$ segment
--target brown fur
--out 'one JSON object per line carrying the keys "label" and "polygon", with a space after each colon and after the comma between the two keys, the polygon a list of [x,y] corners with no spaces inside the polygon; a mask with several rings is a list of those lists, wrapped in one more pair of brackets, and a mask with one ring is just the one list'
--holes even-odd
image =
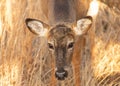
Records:
{"label": "brown fur", "polygon": [[[68,50],[68,44],[67,46],[68,41],[73,40],[74,42],[75,37],[75,33],[70,29],[72,28],[69,28],[64,25],[57,25],[56,27],[52,28],[48,35],[48,42],[53,40],[54,41],[55,53],[54,52],[55,56],[54,56],[56,59],[56,63],[57,67],[61,66],[62,64],[63,67],[68,63],[72,62],[68,60],[70,60],[70,58],[72,58],[72,53],[69,53],[73,51],[68,52],[67,48]],[[62,60],[62,63],[59,64],[59,61]],[[62,58],[64,59],[59,59]]]}
{"label": "brown fur", "polygon": [[[83,0],[85,1],[79,0],[57,0],[58,3],[59,2],[63,1],[68,4],[67,5],[68,6],[70,7],[67,9],[66,8],[65,6],[67,6],[65,5],[61,7],[64,7],[59,9],[63,9],[62,10],[62,13],[67,11],[67,15],[61,19],[64,19],[66,17],[67,18],[68,17],[67,23],[68,22],[74,22],[79,19],[85,16],[87,13],[89,6],[89,4],[91,0]],[[43,1],[41,0],[41,5],[40,3],[41,7],[41,10],[44,14],[46,18],[42,19],[41,17],[41,20],[49,24],[49,25],[53,25],[58,22],[58,19],[60,22],[61,18],[60,20],[59,18],[59,15],[63,15],[61,14],[55,14],[56,12],[54,12],[53,5],[54,7],[54,1],[57,1],[55,0],[45,0]],[[54,18],[54,14],[57,15],[58,16],[55,20]],[[71,11],[69,14],[68,9]],[[57,13],[61,13],[59,12],[57,12]],[[56,6],[58,6],[57,4]],[[61,11],[61,10],[58,10],[60,11]]]}

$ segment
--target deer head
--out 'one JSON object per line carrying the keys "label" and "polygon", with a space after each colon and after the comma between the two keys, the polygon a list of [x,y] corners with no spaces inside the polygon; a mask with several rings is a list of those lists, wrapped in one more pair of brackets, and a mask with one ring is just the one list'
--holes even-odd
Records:
{"label": "deer head", "polygon": [[92,17],[88,16],[83,18],[82,18],[76,22],[76,24],[71,25],[59,24],[53,27],[51,27],[47,24],[46,24],[43,22],[39,20],[35,19],[29,19],[31,18],[26,19],[26,24],[29,29],[32,33],[39,35],[37,36],[42,36],[46,38],[47,40],[49,51],[51,55],[55,58],[56,64],[56,70],[55,75],[59,80],[63,80],[66,76],[67,78],[68,73],[66,69],[65,68],[65,67],[70,65],[71,63],[71,61],[73,53],[75,40],[76,36],[80,36],[85,34],[89,29],[92,23]]}

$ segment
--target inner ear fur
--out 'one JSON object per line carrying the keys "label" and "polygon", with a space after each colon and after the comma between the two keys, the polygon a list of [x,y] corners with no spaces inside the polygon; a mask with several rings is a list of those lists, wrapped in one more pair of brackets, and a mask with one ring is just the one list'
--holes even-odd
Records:
{"label": "inner ear fur", "polygon": [[73,24],[73,31],[74,31],[76,35],[82,35],[86,33],[87,33],[87,32],[90,28],[92,24],[93,21],[91,16],[87,16],[85,17],[84,17],[80,19]]}
{"label": "inner ear fur", "polygon": [[41,36],[45,36],[48,31],[49,27],[50,26],[45,23],[39,20],[30,18],[26,18],[25,22],[27,27],[28,27],[29,30],[33,33]]}

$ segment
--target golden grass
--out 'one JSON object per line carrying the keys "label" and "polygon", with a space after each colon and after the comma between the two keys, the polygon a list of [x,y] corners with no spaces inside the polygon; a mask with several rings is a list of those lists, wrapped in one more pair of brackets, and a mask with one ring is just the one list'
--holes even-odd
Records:
{"label": "golden grass", "polygon": [[[26,17],[31,17],[40,19],[46,22],[47,22],[47,18],[43,13],[42,8],[40,8],[41,2],[40,0],[23,0],[18,0],[20,1],[12,0],[0,0],[0,86],[50,86],[51,84],[50,77],[51,79],[51,73],[53,69],[51,66],[51,62],[53,62],[50,56],[49,55],[47,48],[46,41],[44,38],[40,38],[35,36],[31,33],[27,29],[25,25],[25,21],[24,21]],[[120,29],[119,31],[120,25],[120,17],[118,13],[117,13],[112,9],[101,3],[99,4],[101,5],[96,5],[94,6],[99,6],[98,14],[98,16],[96,12],[96,17],[94,29],[91,28],[92,34],[88,34],[94,38],[94,40],[87,40],[86,43],[85,49],[82,53],[82,55],[81,68],[79,68],[81,71],[81,75],[77,75],[82,77],[81,78],[81,86],[119,86],[120,76],[119,72],[120,68],[120,45],[119,41],[120,41],[119,35]],[[69,78],[64,81],[57,81],[57,85],[62,86],[75,86],[75,79],[73,74],[73,70],[71,66],[69,73]]]}
{"label": "golden grass", "polygon": [[[93,58],[92,56],[93,60],[92,62],[95,76],[95,77],[99,78],[102,77],[103,79],[101,82],[104,83],[102,82],[103,80],[105,85],[106,84],[110,84],[108,85],[113,86],[115,84],[119,85],[120,84],[118,80],[118,82],[114,82],[114,80],[117,81],[114,79],[118,79],[119,81],[120,75],[119,77],[120,70],[119,72],[120,68],[120,57],[119,59],[120,55],[120,45],[119,41],[120,43],[119,37],[120,31],[119,29],[120,25],[119,20],[120,22],[120,18],[119,14],[118,14],[114,11],[109,8],[105,5],[104,4],[100,4],[101,6],[99,10],[100,10],[97,17],[95,27],[96,28],[95,31],[94,43],[95,43],[93,46],[93,52],[92,50]],[[115,78],[113,79],[109,78],[107,78],[111,76]],[[117,76],[115,75],[116,73],[117,75]],[[116,76],[113,76],[114,75]],[[112,81],[109,81],[110,80]]]}

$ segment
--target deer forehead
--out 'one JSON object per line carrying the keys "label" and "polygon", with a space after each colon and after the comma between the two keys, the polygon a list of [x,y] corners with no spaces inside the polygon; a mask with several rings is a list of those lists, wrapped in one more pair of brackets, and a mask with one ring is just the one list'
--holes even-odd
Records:
{"label": "deer forehead", "polygon": [[60,45],[68,43],[69,41],[73,41],[74,39],[74,33],[71,28],[69,28],[65,26],[57,26],[53,28],[52,28],[49,33],[48,38],[48,40],[52,42],[56,42],[58,44],[62,44]]}

